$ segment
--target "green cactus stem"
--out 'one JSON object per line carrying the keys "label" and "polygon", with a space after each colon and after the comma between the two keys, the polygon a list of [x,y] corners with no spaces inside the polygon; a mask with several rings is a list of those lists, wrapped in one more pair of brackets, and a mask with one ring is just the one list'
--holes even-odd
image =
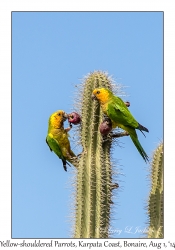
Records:
{"label": "green cactus stem", "polygon": [[153,155],[153,158],[151,166],[151,188],[149,196],[148,205],[148,207],[149,225],[147,238],[163,238],[163,175],[164,169],[163,171],[164,166],[163,155],[163,143],[160,143],[160,144],[155,151]]}
{"label": "green cactus stem", "polygon": [[99,126],[103,118],[103,114],[97,101],[92,101],[91,97],[93,89],[100,87],[104,87],[113,90],[113,85],[112,81],[107,74],[99,71],[95,71],[87,76],[81,85],[81,89],[78,90],[78,94],[79,100],[77,101],[78,107],[78,112],[81,116],[81,124],[78,129],[79,140],[83,150],[82,154],[80,155],[76,178],[76,198],[75,213],[74,238],[108,238],[109,236],[110,215],[112,200],[112,191],[116,188],[118,188],[118,184],[114,185],[112,178],[112,168],[111,157],[112,137],[107,135],[107,139],[103,140],[103,137],[100,133]]}

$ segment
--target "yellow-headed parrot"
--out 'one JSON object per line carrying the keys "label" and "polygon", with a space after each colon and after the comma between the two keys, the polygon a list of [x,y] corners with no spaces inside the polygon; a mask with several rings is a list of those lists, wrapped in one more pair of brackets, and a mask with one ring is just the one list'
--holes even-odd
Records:
{"label": "yellow-headed parrot", "polygon": [[75,167],[76,163],[76,156],[73,152],[70,147],[70,143],[68,137],[68,132],[70,129],[71,128],[64,129],[64,122],[68,117],[66,113],[62,110],[58,110],[51,115],[48,122],[48,133],[46,138],[46,142],[48,145],[51,151],[55,151],[53,152],[62,160],[64,169],[66,172],[67,170],[66,164],[70,165],[68,162],[72,163]]}
{"label": "yellow-headed parrot", "polygon": [[105,88],[98,88],[93,90],[92,95],[92,99],[97,99],[99,102],[104,114],[108,116],[111,119],[113,128],[117,127],[117,126],[128,132],[131,138],[137,149],[143,158],[146,162],[148,161],[148,157],[146,153],[142,147],[138,139],[135,129],[139,129],[143,134],[142,130],[143,131],[149,132],[148,129],[143,126],[137,122],[130,112],[128,108],[121,98],[118,97],[113,95],[113,93],[109,90]]}

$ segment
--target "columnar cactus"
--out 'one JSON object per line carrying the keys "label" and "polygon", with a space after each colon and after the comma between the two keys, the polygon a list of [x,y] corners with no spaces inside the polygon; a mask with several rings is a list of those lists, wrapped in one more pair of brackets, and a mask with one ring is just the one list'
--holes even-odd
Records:
{"label": "columnar cactus", "polygon": [[110,223],[110,212],[112,201],[112,189],[119,187],[112,182],[112,175],[111,152],[112,138],[108,135],[104,141],[104,139],[99,130],[99,126],[103,119],[103,115],[101,110],[97,101],[92,101],[91,96],[94,89],[98,87],[104,87],[113,90],[112,81],[106,73],[97,71],[88,75],[81,86],[81,90],[78,91],[79,100],[77,102],[79,108],[78,112],[81,116],[81,124],[78,129],[79,139],[83,149],[83,151],[79,158],[79,162],[77,170],[76,183],[76,198],[75,219],[74,238],[109,238],[109,233],[108,231]]}
{"label": "columnar cactus", "polygon": [[149,226],[147,238],[163,238],[163,170],[164,166],[163,155],[163,143],[161,143],[154,152],[151,167],[151,189],[148,202],[148,206]]}

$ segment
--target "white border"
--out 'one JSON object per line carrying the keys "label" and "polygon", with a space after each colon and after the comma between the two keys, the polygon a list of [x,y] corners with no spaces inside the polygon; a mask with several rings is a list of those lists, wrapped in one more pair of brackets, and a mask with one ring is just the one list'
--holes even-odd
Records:
{"label": "white border", "polygon": [[[108,1],[73,1],[71,0],[62,2],[57,0],[44,1],[34,0],[27,1],[23,0],[9,0],[0,2],[0,114],[1,118],[0,127],[1,134],[0,153],[0,193],[0,241],[10,239],[11,237],[11,11],[164,11],[164,74],[165,78],[164,85],[164,125],[165,147],[165,232],[165,237],[164,241],[173,241],[174,235],[175,210],[174,185],[175,179],[174,175],[175,165],[172,157],[175,151],[175,139],[173,131],[175,118],[174,103],[175,67],[174,58],[175,60],[175,28],[175,16],[174,12],[175,2],[171,1],[156,1],[152,0],[142,1],[137,0],[137,1],[126,0],[118,1],[114,0]],[[138,240],[132,240],[132,242],[138,242]]]}

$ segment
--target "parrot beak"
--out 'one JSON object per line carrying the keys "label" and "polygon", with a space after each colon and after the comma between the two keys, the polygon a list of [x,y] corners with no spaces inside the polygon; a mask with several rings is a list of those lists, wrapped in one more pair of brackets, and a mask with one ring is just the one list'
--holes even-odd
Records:
{"label": "parrot beak", "polygon": [[74,117],[70,114],[69,113],[67,118],[69,119]]}
{"label": "parrot beak", "polygon": [[93,100],[97,100],[96,96],[93,94],[91,96],[92,101]]}
{"label": "parrot beak", "polygon": [[64,113],[63,117],[64,121],[66,121],[68,117],[68,114],[66,113]]}

